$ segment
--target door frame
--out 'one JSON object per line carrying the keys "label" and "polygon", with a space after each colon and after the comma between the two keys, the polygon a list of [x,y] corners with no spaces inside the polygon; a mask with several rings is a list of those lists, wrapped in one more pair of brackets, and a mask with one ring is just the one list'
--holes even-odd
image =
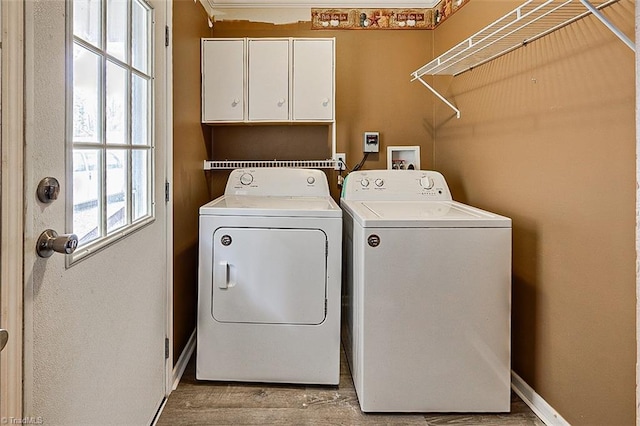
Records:
{"label": "door frame", "polygon": [[23,390],[23,278],[23,241],[24,211],[23,207],[24,195],[23,181],[24,169],[24,119],[23,115],[24,95],[24,28],[23,23],[24,1],[9,1],[2,4],[2,135],[1,143],[2,169],[2,183],[0,229],[0,279],[2,327],[8,330],[10,337],[7,346],[0,357],[0,416],[4,418],[22,418]]}

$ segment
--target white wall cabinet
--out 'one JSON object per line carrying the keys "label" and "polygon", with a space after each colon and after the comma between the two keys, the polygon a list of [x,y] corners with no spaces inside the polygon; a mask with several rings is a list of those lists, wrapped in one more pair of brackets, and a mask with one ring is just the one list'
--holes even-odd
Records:
{"label": "white wall cabinet", "polygon": [[280,38],[216,39],[202,39],[202,123],[263,122],[333,122],[335,113],[335,56],[334,39]]}
{"label": "white wall cabinet", "polygon": [[293,82],[292,92],[293,96],[293,120],[332,120],[334,113],[334,47],[333,40],[293,39],[293,56],[292,60]]}
{"label": "white wall cabinet", "polygon": [[244,120],[245,100],[244,90],[245,74],[245,39],[220,39],[215,41],[203,40],[201,44],[202,104],[202,122],[235,122]]}
{"label": "white wall cabinet", "polygon": [[290,83],[289,74],[289,39],[249,39],[248,44],[248,121],[285,121],[289,119],[289,89]]}

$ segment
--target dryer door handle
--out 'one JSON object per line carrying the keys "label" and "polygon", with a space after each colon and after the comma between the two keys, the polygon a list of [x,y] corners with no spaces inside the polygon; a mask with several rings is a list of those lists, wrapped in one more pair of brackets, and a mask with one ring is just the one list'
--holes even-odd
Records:
{"label": "dryer door handle", "polygon": [[220,261],[215,265],[214,280],[217,286],[222,289],[227,289],[229,286],[228,261]]}

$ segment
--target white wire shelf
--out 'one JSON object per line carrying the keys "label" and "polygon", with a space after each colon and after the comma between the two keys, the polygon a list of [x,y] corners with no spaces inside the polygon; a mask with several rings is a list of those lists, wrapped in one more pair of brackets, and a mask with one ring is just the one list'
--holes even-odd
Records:
{"label": "white wire shelf", "polygon": [[412,73],[412,81],[418,80],[456,112],[458,119],[461,112],[421,78],[425,75],[450,75],[455,76],[486,63],[519,47],[523,46],[579,19],[592,13],[634,51],[634,43],[614,26],[600,13],[601,9],[620,0],[528,0],[517,8],[460,43]]}
{"label": "white wire shelf", "polygon": [[[498,57],[514,49],[527,44],[583,17],[591,13],[580,0],[529,0],[519,7],[452,48],[446,52],[412,73],[414,79],[426,74],[433,75],[457,75]],[[608,0],[606,1],[592,1],[593,5],[599,9],[620,0]]]}
{"label": "white wire shelf", "polygon": [[336,161],[332,159],[328,159],[326,160],[279,160],[261,161],[239,160],[240,161],[230,160],[214,161],[208,160],[204,160],[204,170],[219,170],[226,169],[249,168],[276,167],[303,168],[332,169],[336,166]]}

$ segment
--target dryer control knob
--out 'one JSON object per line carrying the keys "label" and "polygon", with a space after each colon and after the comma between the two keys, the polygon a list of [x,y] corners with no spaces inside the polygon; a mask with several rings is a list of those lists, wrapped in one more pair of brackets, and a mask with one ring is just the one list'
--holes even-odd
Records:
{"label": "dryer control knob", "polygon": [[368,187],[370,182],[369,181],[369,180],[365,178],[361,180],[361,186],[364,187]]}
{"label": "dryer control knob", "polygon": [[420,184],[423,188],[427,189],[431,189],[434,185],[434,183],[432,179],[427,176],[423,176],[420,180]]}
{"label": "dryer control knob", "polygon": [[249,173],[245,173],[240,176],[240,183],[244,185],[248,185],[252,183],[253,181],[253,176]]}
{"label": "dryer control knob", "polygon": [[313,176],[309,176],[307,179],[307,183],[311,185],[315,183],[315,178]]}
{"label": "dryer control knob", "polygon": [[384,180],[379,178],[375,180],[375,185],[378,187],[382,187],[384,184]]}

